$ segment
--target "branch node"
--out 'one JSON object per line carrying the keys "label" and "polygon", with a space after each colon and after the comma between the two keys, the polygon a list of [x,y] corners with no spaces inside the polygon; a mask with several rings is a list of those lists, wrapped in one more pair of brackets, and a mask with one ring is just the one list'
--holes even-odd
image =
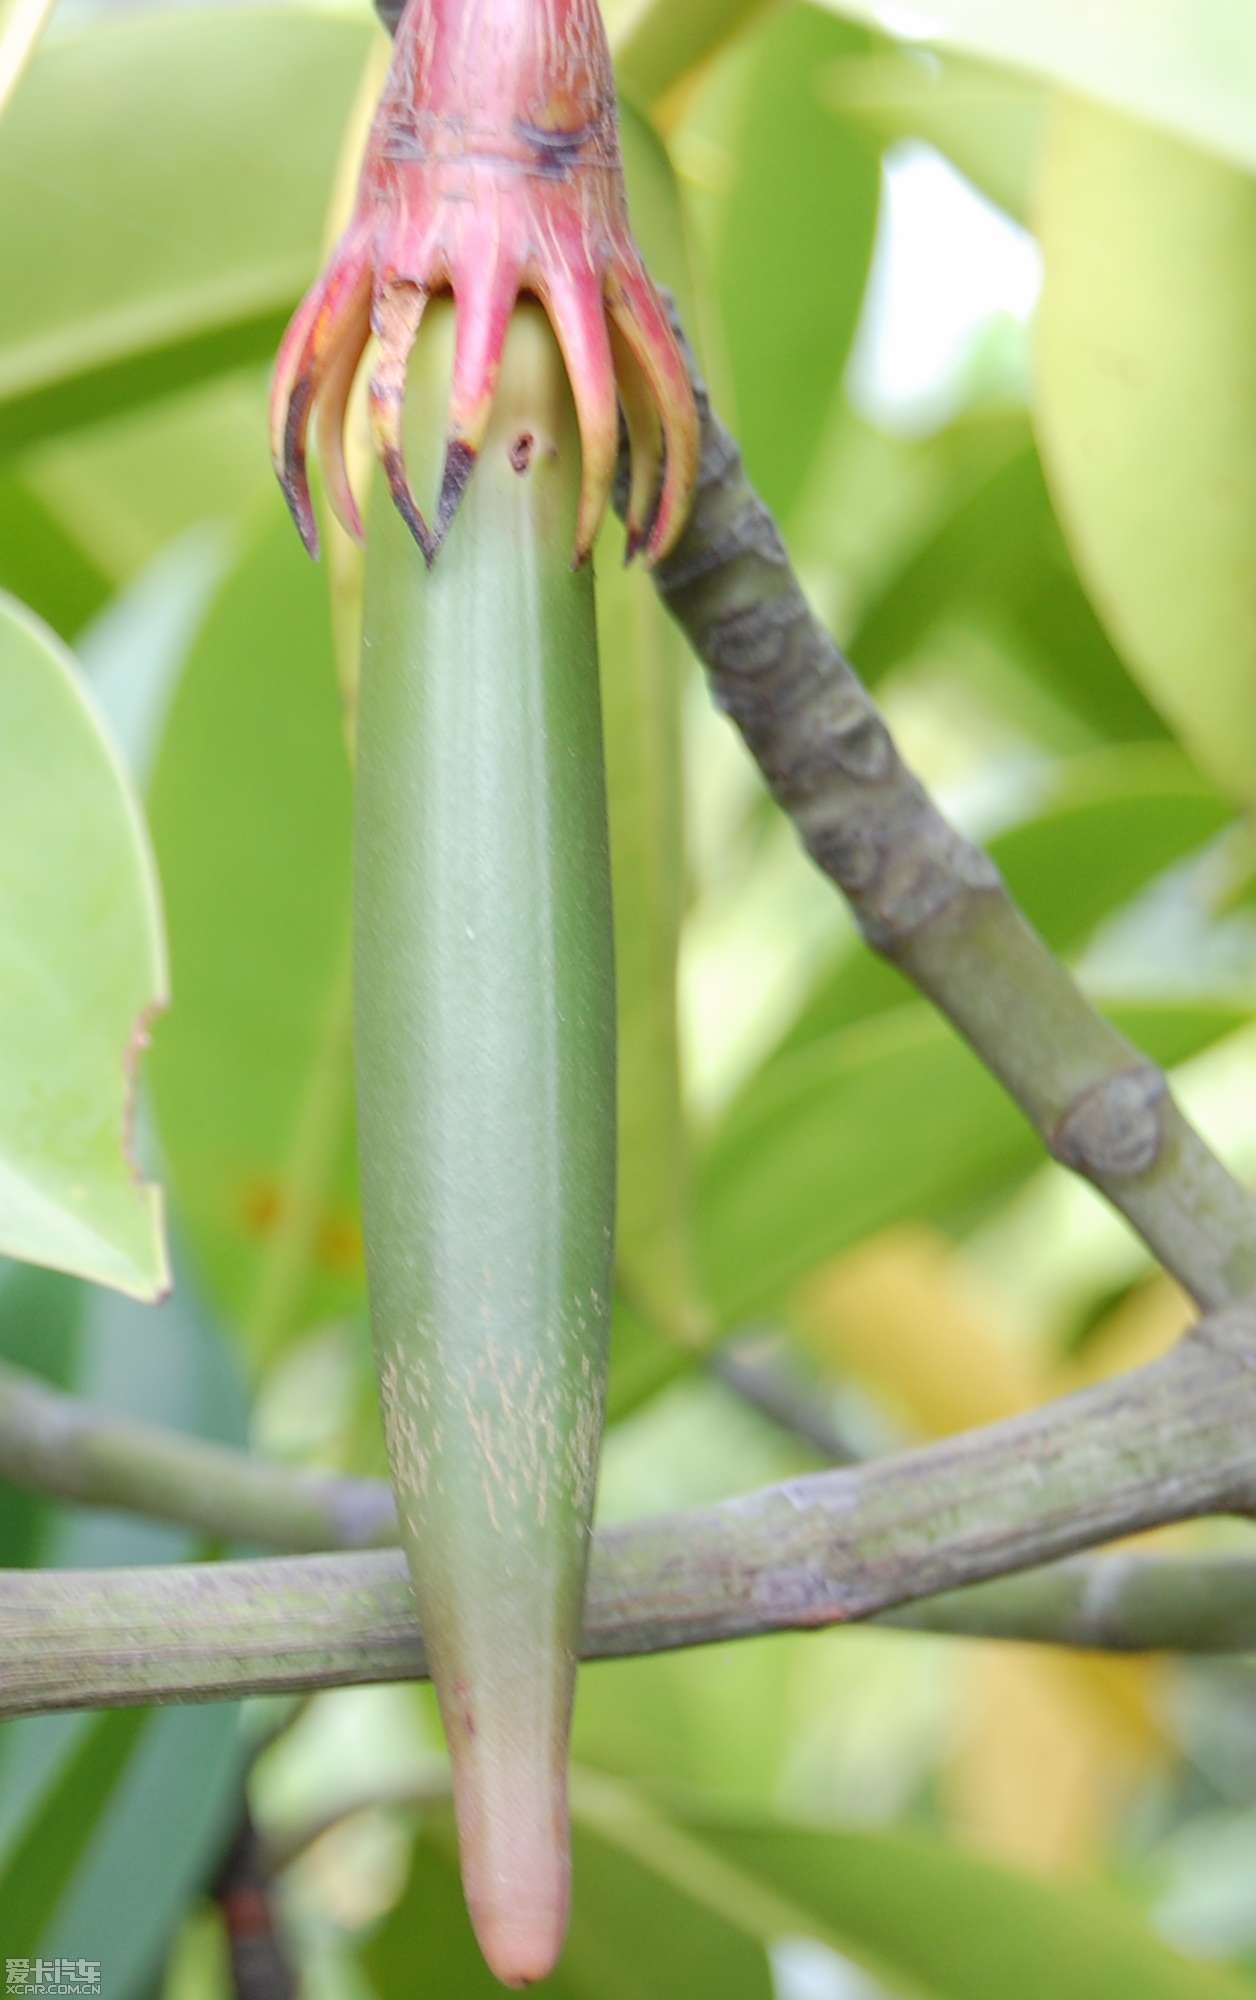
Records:
{"label": "branch node", "polygon": [[703,627],[702,641],[704,658],[710,660],[712,672],[732,680],[773,672],[780,666],[792,633],[807,622],[806,607],[792,595],[773,600],[757,601],[722,612]]}
{"label": "branch node", "polygon": [[788,571],[788,557],[772,516],[753,497],[709,539],[687,532],[675,553],[657,573],[659,586],[668,601],[684,594],[696,585],[748,558]]}
{"label": "branch node", "polygon": [[1168,1085],[1162,1072],[1149,1062],[1101,1079],[1083,1090],[1047,1136],[1050,1150],[1055,1159],[1098,1185],[1133,1180],[1149,1172],[1159,1159],[1164,1135],[1164,1116],[1168,1100]]}

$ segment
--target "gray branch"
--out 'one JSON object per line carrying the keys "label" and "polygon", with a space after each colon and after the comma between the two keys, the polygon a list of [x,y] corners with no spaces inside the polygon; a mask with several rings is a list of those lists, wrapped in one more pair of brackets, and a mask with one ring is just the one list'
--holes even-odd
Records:
{"label": "gray branch", "polygon": [[[1214,1315],[1160,1362],[1027,1415],[874,1464],[817,1474],[695,1512],[605,1530],[596,1540],[586,1621],[586,1657],[607,1658],[865,1620],[916,1605],[913,1625],[1096,1646],[1246,1649],[1256,1644],[1256,1561],[1154,1562],[1119,1556],[973,1592],[975,1586],[1168,1521],[1256,1510],[1256,1386],[1252,1322],[1237,1309]],[[163,1569],[0,1573],[0,1715],[230,1696],[418,1677],[426,1670],[401,1556],[383,1551]]]}
{"label": "gray branch", "polygon": [[130,1512],[200,1531],[215,1541],[296,1551],[363,1548],[392,1543],[396,1538],[392,1493],[385,1482],[358,1481],[293,1471],[233,1449],[124,1418],[55,1389],[23,1371],[0,1363],[0,1475],[15,1485],[62,1500]]}

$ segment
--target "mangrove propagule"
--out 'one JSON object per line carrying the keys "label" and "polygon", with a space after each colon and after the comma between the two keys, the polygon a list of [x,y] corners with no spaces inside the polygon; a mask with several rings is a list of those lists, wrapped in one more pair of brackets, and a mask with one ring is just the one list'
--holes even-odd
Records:
{"label": "mangrove propagule", "polygon": [[627,550],[658,561],[682,532],[697,469],[697,419],[685,365],[628,228],[611,66],[596,0],[409,0],[365,157],[354,214],[323,275],[296,313],[276,367],[272,429],[276,467],[306,546],[319,548],[305,446],[316,413],[327,499],[351,534],[363,534],[342,437],[356,373],[369,347],[368,409],[382,478],[371,505],[357,749],[355,976],[363,1226],[382,1405],[401,1528],[449,1744],[466,1899],[487,1962],[508,1985],[544,1977],[562,1949],[570,1891],[565,1767],[603,1408],[613,1260],[615,1061],[611,907],[592,573],[586,563],[610,496],[622,416],[633,455]]}

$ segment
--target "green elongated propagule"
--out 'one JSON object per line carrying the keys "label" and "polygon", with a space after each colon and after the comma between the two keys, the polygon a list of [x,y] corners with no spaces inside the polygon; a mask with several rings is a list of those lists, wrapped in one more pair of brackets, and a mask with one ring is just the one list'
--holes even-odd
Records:
{"label": "green elongated propagule", "polygon": [[[603,1409],[612,1271],[615,1147],[615,1025],[611,908],[591,549],[610,496],[622,412],[632,452],[628,551],[666,556],[683,530],[696,472],[699,425],[684,361],[628,229],[611,65],[596,0],[409,0],[364,162],[355,210],[325,273],[296,313],[276,366],[271,423],[276,466],[306,546],[319,545],[304,456],[314,406],[329,502],[351,534],[362,533],[341,437],[353,382],[370,331],[377,335],[367,401],[383,479],[371,510],[358,723],[355,962],[359,1120],[367,1267],[384,1415],[401,1528],[449,1743],[467,1902],[487,1962],[507,1984],[544,1977],[561,1951],[569,1897],[566,1762]],[[431,527],[411,491],[410,463],[439,498]]]}
{"label": "green elongated propagule", "polygon": [[[356,1005],[363,1206],[378,1364],[400,1518],[453,1760],[468,1901],[491,1958],[508,1962],[520,1947],[502,1925],[562,1933],[567,1905],[566,1754],[602,1414],[612,1261],[614,1158],[614,1002],[609,871],[592,573],[570,565],[580,482],[579,439],[562,359],[539,308],[513,318],[490,428],[458,527],[431,573],[391,506],[372,507],[358,737],[356,896]],[[410,414],[418,435],[441,436],[447,343],[425,339],[410,373]]]}

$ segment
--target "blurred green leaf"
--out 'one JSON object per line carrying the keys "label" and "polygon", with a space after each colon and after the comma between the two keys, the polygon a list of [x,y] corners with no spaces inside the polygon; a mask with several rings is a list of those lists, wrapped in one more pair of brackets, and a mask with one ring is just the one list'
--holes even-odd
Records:
{"label": "blurred green leaf", "polygon": [[243,1340],[260,1361],[300,1328],[359,1304],[364,1289],[353,1165],[349,947],[351,791],[323,580],[276,509],[271,529],[243,553],[212,601],[170,705],[151,784],[151,819],[167,902],[176,1003],[156,1038],[151,1065],[155,1108],[171,1180],[196,1253]]}
{"label": "blurred green leaf", "polygon": [[[1256,125],[1250,112],[1256,92],[1256,12],[1231,0],[1106,0],[1101,8],[1089,0],[1042,0],[1010,7],[1005,0],[913,0],[910,21],[913,37],[1037,75],[1161,126],[1249,166],[1256,166]],[[881,0],[823,0],[837,14],[882,26],[884,10]],[[727,14],[735,14],[735,0],[727,0]]]}
{"label": "blurred green leaf", "polygon": [[974,479],[962,478],[953,495],[865,604],[850,639],[850,652],[870,685],[921,650],[943,619],[974,615],[1011,640],[1051,691],[1102,736],[1144,737],[1159,733],[1160,723],[1127,673],[1082,590],[1054,513],[1028,423],[1017,416],[985,420],[992,459]]}
{"label": "blurred green leaf", "polygon": [[[36,1373],[60,1387],[71,1386],[78,1362],[82,1290],[75,1280],[26,1265],[0,1263],[0,1359]],[[53,1526],[53,1508],[41,1498],[0,1481],[0,1569],[34,1568],[43,1564]]]}
{"label": "blurred green leaf", "polygon": [[[581,1676],[572,1749],[576,1762],[648,1783],[688,1787],[770,1807],[788,1781],[800,1712],[790,1701],[798,1663],[791,1645],[750,1646],[740,1643],[613,1662]],[[724,1444],[730,1460],[728,1482],[740,1491],[752,1484],[787,1478],[813,1466],[806,1454],[759,1422],[753,1412],[737,1410],[726,1427],[729,1412],[713,1398],[700,1404],[712,1458]],[[643,1455],[643,1505],[656,1509],[661,1480],[667,1481],[672,1468],[658,1465],[663,1454],[657,1444]],[[743,1416],[753,1439],[781,1452],[769,1469],[762,1466],[737,1429]],[[677,1433],[663,1429],[664,1449]],[[673,1416],[671,1402],[662,1424]]]}
{"label": "blurred green leaf", "polygon": [[157,884],[138,804],[81,687],[74,664],[49,633],[11,599],[0,599],[0,1253],[86,1276],[146,1299],[159,1296],[167,1283],[160,1195],[137,1179],[129,1148],[136,1068],[153,1014],[165,1001],[166,971]]}
{"label": "blurred green leaf", "polygon": [[[675,1316],[659,1325],[632,1306],[621,1288],[614,1299],[611,1334],[611,1362],[607,1401],[607,1423],[610,1427],[628,1419],[697,1363],[698,1349],[684,1347],[677,1341]],[[703,1338],[710,1334],[709,1318],[704,1309],[700,1329]],[[692,1261],[696,1272],[696,1249]]]}
{"label": "blurred green leaf", "polygon": [[56,0],[0,0],[0,114],[4,110],[32,57],[53,10]]}
{"label": "blurred green leaf", "polygon": [[[957,1036],[922,1003],[909,1003],[771,1059],[735,1101],[713,1136],[699,1174],[699,1224],[703,1272],[722,1325],[731,1327],[774,1308],[805,1274],[874,1232],[908,1218],[946,1221],[1004,1188],[1042,1159],[1040,1142],[1015,1105]],[[1105,1011],[1134,1042],[1166,1066],[1176,1064],[1245,1024],[1248,1012],[1237,1005],[1124,999]]]}
{"label": "blurred green leaf", "polygon": [[[657,1996],[719,1995],[721,2000],[771,2000],[773,1985],[764,1950],[687,1893],[577,1821],[573,1830],[575,1893],[567,1947],[557,1973],[531,1990],[563,2000],[657,2000]],[[442,1818],[424,1825],[414,1845],[409,1880],[400,1902],[364,1949],[363,1964],[373,1990],[385,2000],[409,1991],[455,1996],[460,2000],[491,2000],[502,1991],[478,1955],[463,1903],[451,1831]]]}
{"label": "blurred green leaf", "polygon": [[[681,1094],[677,1007],[677,973],[685,866],[684,806],[680,743],[682,686],[687,657],[684,641],[642,573],[622,567],[622,531],[616,523],[606,531],[598,577],[598,620],[613,869],[618,1012],[619,1138],[617,1253],[621,1281],[646,1316],[672,1334],[687,1338],[697,1323],[688,1138]],[[666,155],[648,126],[625,106],[623,131],[635,227],[653,272],[684,297],[688,290],[686,253],[674,179]]]}
{"label": "blurred green leaf", "polygon": [[150,564],[135,581],[114,596],[103,613],[80,636],[77,653],[96,702],[139,785],[146,785],[172,695],[192,642],[202,626],[211,599],[238,552],[234,538],[225,532],[206,529],[186,536]]}
{"label": "blurred green leaf", "polygon": [[760,1914],[772,1930],[782,1922],[856,1959],[880,1976],[932,2000],[964,2000],[1015,1993],[1019,2000],[1133,2000],[1249,2000],[1253,1989],[1236,1974],[1180,1956],[1113,1894],[1087,1886],[1057,1885],[1014,1873],[926,1835],[822,1831],[767,1823],[756,1827],[694,1817],[673,1846],[663,1834],[658,1843],[659,1865],[689,1863],[699,1880],[711,1883],[710,1900],[744,1911],[747,1928],[757,1933]]}
{"label": "blurred green leaf", "polygon": [[725,146],[732,176],[722,196],[714,265],[715,291],[731,369],[739,438],[751,476],[775,511],[788,513],[813,463],[858,324],[877,227],[881,173],[877,148],[834,114],[826,99],[830,69],[868,47],[868,36],[839,23],[817,6],[798,4],[774,15],[741,51]]}
{"label": "blurred green leaf", "polygon": [[621,147],[635,235],[656,280],[676,294],[682,311],[689,313],[693,303],[693,280],[680,193],[669,152],[650,120],[629,101],[620,98]]}
{"label": "blurred green leaf", "polygon": [[206,521],[240,521],[262,507],[274,508],[277,490],[266,450],[266,383],[262,369],[221,375],[66,434],[22,454],[19,463],[24,483],[75,544],[85,549],[96,568],[116,583],[127,583],[174,539]]}
{"label": "blurred green leaf", "polygon": [[[985,842],[1021,908],[1055,951],[1066,956],[1076,952],[1100,923],[1119,910],[1168,867],[1204,846],[1232,819],[1228,805],[1172,747],[1129,746],[1079,757],[1056,768],[1021,817]],[[899,972],[854,940],[836,967],[819,981],[790,1033],[789,1046],[798,1045],[903,1001],[911,990]]]}
{"label": "blurred green leaf", "polygon": [[774,5],[776,0],[686,0],[682,8],[670,0],[646,0],[634,10],[615,39],[616,70],[623,85],[643,104],[651,106],[686,81],[750,23]]}
{"label": "blurred green leaf", "polygon": [[945,58],[907,46],[882,45],[862,56],[854,55],[833,71],[824,86],[824,98],[846,118],[866,127],[883,144],[912,138],[932,145],[991,200],[1021,222],[1029,223],[1045,131],[1047,96],[1041,85],[1016,73],[957,56]]}
{"label": "blurred green leaf", "polygon": [[24,603],[63,639],[72,640],[84,624],[107,602],[112,581],[19,472],[0,470],[0,587]]}
{"label": "blurred green leaf", "polygon": [[648,1316],[682,1337],[693,1330],[697,1308],[692,1252],[689,1150],[680,1086],[676,986],[683,881],[682,801],[679,766],[679,698],[685,653],[644,578],[607,565],[600,582],[598,607],[615,893],[619,1090],[618,1264],[623,1284]]}
{"label": "blurred green leaf", "polygon": [[[64,1758],[38,1794],[17,1840],[10,1844],[0,1863],[0,1921],[6,1938],[28,1942],[34,1957],[37,1941],[52,1938],[55,1915],[97,1830],[97,1822],[124,1773],[150,1717],[150,1712],[140,1709],[89,1715],[76,1737],[71,1754]],[[99,1954],[100,1940],[95,1940],[92,1954]]]}
{"label": "blurred green leaf", "polygon": [[[189,1898],[208,1881],[239,1804],[238,1708],[222,1703],[197,1709],[41,1717],[8,1724],[0,1744],[0,1926],[12,1952],[32,1957],[67,1951],[100,1960],[107,1992],[132,1995],[152,1974]],[[31,1272],[0,1285],[0,1354],[59,1380],[103,1407],[232,1444],[244,1444],[247,1422],[240,1390],[219,1335],[203,1321],[185,1287],[156,1312],[47,1274]],[[35,1559],[60,1569],[187,1559],[199,1552],[186,1532],[107,1513],[78,1515],[35,1501],[41,1519]],[[29,1352],[35,1326],[55,1335],[46,1355]]]}
{"label": "blurred green leaf", "polygon": [[8,194],[0,221],[0,268],[21,278],[0,290],[0,446],[48,435],[248,360],[271,357],[292,305],[316,272],[320,259],[325,206],[343,126],[370,33],[367,19],[281,9],[222,8],[107,17],[44,47],[0,127],[0,180]]}
{"label": "blurred green leaf", "polygon": [[1157,746],[1131,746],[1076,759],[1055,771],[1036,809],[995,836],[989,846],[1017,901],[1054,949],[1065,955],[1076,952],[1096,927],[1174,863],[1202,848],[1233,819],[1228,802],[1198,777],[1173,748]]}
{"label": "blurred green leaf", "polygon": [[1040,211],[1046,276],[1039,340],[1037,415],[1044,456],[1065,527],[1097,607],[1134,672],[1201,763],[1250,803],[1256,787],[1256,632],[1251,583],[1256,485],[1256,181],[1143,126],[1079,101],[1062,103],[1051,127]]}

